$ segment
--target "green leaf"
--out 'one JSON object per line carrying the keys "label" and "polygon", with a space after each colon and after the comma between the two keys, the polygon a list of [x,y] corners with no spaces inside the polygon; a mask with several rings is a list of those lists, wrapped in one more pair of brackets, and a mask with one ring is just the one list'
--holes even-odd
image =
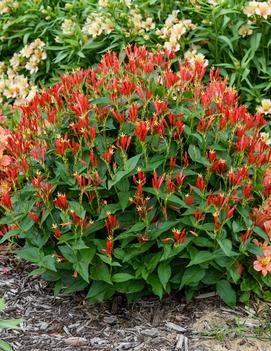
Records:
{"label": "green leaf", "polygon": [[163,287],[160,281],[157,276],[158,275],[153,274],[149,276],[147,282],[151,285],[153,293],[158,296],[161,300],[163,296]]}
{"label": "green leaf", "polygon": [[39,268],[35,269],[29,273],[29,276],[38,276],[44,274],[46,272],[46,268]]}
{"label": "green leaf", "polygon": [[77,261],[76,255],[75,254],[71,248],[67,246],[59,246],[59,249],[61,253],[69,262],[74,263]]}
{"label": "green leaf", "polygon": [[105,282],[103,281],[94,281],[91,286],[88,292],[87,297],[90,303],[102,302],[103,301],[106,299],[109,299],[114,293],[114,288]]}
{"label": "green leaf", "polygon": [[220,39],[220,41],[229,47],[232,52],[234,51],[233,46],[231,41],[227,36],[221,35],[217,37],[219,38],[217,39]]}
{"label": "green leaf", "polygon": [[8,320],[0,320],[0,329],[20,329],[19,324],[23,323],[23,319],[10,319]]}
{"label": "green leaf", "polygon": [[121,171],[118,171],[115,175],[113,179],[108,181],[108,190],[109,190],[115,185],[124,177],[126,176],[133,171],[136,167],[141,156],[141,154],[139,154],[129,159],[126,164],[126,169]]}
{"label": "green leaf", "polygon": [[91,279],[96,280],[100,280],[112,285],[111,277],[109,269],[107,265],[103,263],[100,263],[91,269]]}
{"label": "green leaf", "polygon": [[55,258],[50,255],[46,255],[48,256],[44,256],[40,263],[39,263],[41,267],[43,267],[53,271],[57,272],[57,270],[55,266]]}
{"label": "green leaf", "polygon": [[197,265],[202,263],[207,262],[215,258],[214,253],[213,253],[209,251],[198,251],[200,252],[196,253],[194,257],[193,257],[188,265],[188,266]]}
{"label": "green leaf", "polygon": [[100,220],[106,218],[107,218],[107,214],[109,211],[112,215],[113,214],[122,208],[121,207],[119,204],[109,204],[102,208],[100,215],[98,219]]}
{"label": "green leaf", "polygon": [[221,280],[217,282],[216,285],[217,292],[220,297],[226,304],[232,308],[234,308],[236,304],[236,294],[234,290],[230,284],[227,280]]}
{"label": "green leaf", "polygon": [[190,144],[188,148],[188,153],[192,161],[203,164],[203,165],[208,166],[209,164],[209,163],[206,158],[202,157],[201,154],[200,149],[196,146],[192,144]]}
{"label": "green leaf", "polygon": [[0,340],[0,350],[7,351],[14,351],[14,349],[6,342],[2,340]]}
{"label": "green leaf", "polygon": [[218,243],[225,254],[225,255],[230,257],[230,255],[231,257],[233,253],[232,250],[232,242],[228,239],[223,239],[221,240],[217,240]]}
{"label": "green leaf", "polygon": [[79,273],[82,278],[88,283],[89,283],[89,263],[87,262],[81,261],[77,261],[73,266],[74,270]]}
{"label": "green leaf", "polygon": [[161,283],[164,289],[165,291],[166,289],[166,287],[171,275],[171,269],[170,265],[166,262],[161,262],[158,267],[158,276]]}
{"label": "green leaf", "polygon": [[112,281],[117,283],[124,282],[128,281],[135,278],[134,276],[128,273],[117,273],[112,276]]}
{"label": "green leaf", "polygon": [[125,282],[117,283],[116,282],[114,286],[117,292],[128,294],[139,292],[143,290],[144,290],[145,284],[143,280],[138,280],[132,279],[134,280],[129,280],[129,282],[127,283]]}
{"label": "green leaf", "polygon": [[117,193],[119,200],[119,202],[123,211],[125,210],[130,203],[130,200],[129,199],[131,196],[130,192],[123,192],[121,191]]}
{"label": "green leaf", "polygon": [[155,224],[151,226],[150,233],[148,234],[151,240],[157,239],[161,234],[167,232],[172,228],[181,222],[179,221],[181,220],[178,220],[174,221],[168,221],[160,223],[157,228]]}
{"label": "green leaf", "polygon": [[[84,280],[79,277],[78,277],[71,282],[68,287],[64,289],[64,292],[68,294],[69,294],[84,290],[88,285],[88,283]],[[62,283],[61,286],[58,287],[58,289],[61,289],[62,287]]]}
{"label": "green leaf", "polygon": [[6,307],[6,303],[4,298],[0,298],[0,312],[2,312]]}
{"label": "green leaf", "polygon": [[38,263],[42,260],[44,256],[40,249],[33,247],[29,248],[24,248],[18,251],[18,256],[26,260],[34,263]]}
{"label": "green leaf", "polygon": [[250,41],[250,45],[251,49],[255,52],[259,47],[262,36],[262,33],[256,32],[251,36]]}
{"label": "green leaf", "polygon": [[201,281],[205,275],[205,271],[203,268],[193,266],[195,267],[190,267],[186,269],[183,275],[180,288],[187,285],[193,285]]}
{"label": "green leaf", "polygon": [[140,222],[134,224],[130,229],[118,235],[115,239],[118,240],[127,238],[131,236],[134,236],[135,233],[142,232],[145,228],[145,224]]}

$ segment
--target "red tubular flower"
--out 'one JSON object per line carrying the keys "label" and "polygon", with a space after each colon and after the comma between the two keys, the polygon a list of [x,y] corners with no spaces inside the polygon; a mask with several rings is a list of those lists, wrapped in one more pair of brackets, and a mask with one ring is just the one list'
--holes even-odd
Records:
{"label": "red tubular flower", "polygon": [[172,171],[174,168],[176,164],[176,158],[172,156],[170,158],[170,170]]}
{"label": "red tubular flower", "polygon": [[53,232],[54,237],[57,239],[59,239],[61,235],[61,232],[57,224],[53,224],[52,226]]}
{"label": "red tubular flower", "polygon": [[198,177],[196,183],[196,187],[202,191],[205,189],[205,183],[202,175],[198,175]]}
{"label": "red tubular flower", "polygon": [[157,176],[156,169],[154,171],[154,176],[152,180],[152,184],[153,188],[160,189],[162,185],[165,178],[166,173],[165,173],[158,178]]}
{"label": "red tubular flower", "polygon": [[184,128],[184,123],[182,122],[182,118],[181,114],[178,118],[178,119],[175,124],[176,131],[175,131],[174,135],[174,139],[176,140],[180,139],[181,135],[182,136]]}
{"label": "red tubular flower", "polygon": [[174,180],[173,182],[171,175],[168,179],[167,184],[167,192],[170,193],[175,192],[176,188],[176,185],[174,184]]}
{"label": "red tubular flower", "polygon": [[112,158],[114,153],[114,148],[112,144],[109,149],[104,151],[104,152],[101,156],[102,159],[105,160],[106,163],[110,164]]}
{"label": "red tubular flower", "polygon": [[49,123],[54,124],[56,123],[56,115],[57,111],[56,108],[52,108],[52,110],[51,111],[47,111],[47,118]]}
{"label": "red tubular flower", "polygon": [[113,237],[114,230],[119,228],[119,222],[117,220],[116,215],[111,215],[113,214],[109,213],[107,215],[107,220],[105,222],[107,230],[108,236],[109,237]]}
{"label": "red tubular flower", "polygon": [[75,211],[71,210],[71,214],[73,221],[73,223],[77,225],[80,221],[81,220],[79,216],[77,215]]}
{"label": "red tubular flower", "polygon": [[141,121],[137,123],[137,126],[134,133],[138,138],[141,142],[144,142],[146,138],[148,133],[149,127],[146,122]]}
{"label": "red tubular flower", "polygon": [[25,172],[27,172],[29,169],[29,165],[25,157],[24,156],[21,160],[22,166]]}
{"label": "red tubular flower", "polygon": [[216,152],[212,149],[210,149],[208,153],[209,162],[212,163],[216,158]]}
{"label": "red tubular flower", "polygon": [[130,109],[129,113],[129,117],[128,120],[134,122],[138,121],[137,120],[137,113],[138,109],[137,105],[133,103],[133,105],[132,103]]}
{"label": "red tubular flower", "polygon": [[140,169],[142,168],[138,168],[137,171],[137,177],[135,176],[133,176],[133,181],[135,185],[141,184],[141,187],[143,183],[144,185],[146,181],[146,178],[145,173]]}
{"label": "red tubular flower", "polygon": [[2,206],[8,209],[12,209],[12,205],[10,193],[11,192],[7,191],[2,194],[1,202]]}
{"label": "red tubular flower", "polygon": [[183,182],[186,176],[183,174],[183,170],[180,170],[179,174],[177,173],[175,173],[177,183],[179,187],[183,185]]}
{"label": "red tubular flower", "polygon": [[55,253],[51,255],[53,256],[52,257],[56,258],[57,263],[58,262],[62,262],[65,261],[65,258],[62,256]]}
{"label": "red tubular flower", "polygon": [[193,194],[186,194],[185,197],[186,204],[190,206],[193,204],[194,198]]}
{"label": "red tubular flower", "polygon": [[213,215],[214,222],[214,226],[215,230],[220,230],[221,226],[221,224],[220,224],[218,216],[219,216],[218,212],[215,212]]}
{"label": "red tubular flower", "polygon": [[232,217],[237,206],[238,205],[235,205],[231,207],[230,206],[229,204],[227,208],[226,219],[229,218],[231,218]]}
{"label": "red tubular flower", "polygon": [[189,165],[189,160],[187,150],[186,152],[185,150],[183,160],[185,168],[186,167],[190,166]]}
{"label": "red tubular flower", "polygon": [[202,211],[200,211],[197,209],[196,208],[194,215],[195,221],[199,221],[204,219],[205,217]]}
{"label": "red tubular flower", "polygon": [[106,246],[105,253],[109,256],[111,257],[113,249],[113,241],[112,239],[108,239],[106,242]]}
{"label": "red tubular flower", "polygon": [[242,193],[244,194],[245,198],[249,198],[251,195],[252,188],[252,184],[250,183],[248,184],[243,188]]}
{"label": "red tubular flower", "polygon": [[54,201],[54,205],[55,207],[60,209],[66,211],[69,207],[66,196],[66,194],[62,194],[58,192],[57,194],[57,198]]}
{"label": "red tubular flower", "polygon": [[97,168],[98,164],[98,159],[99,158],[95,157],[95,154],[93,148],[90,152],[89,157],[90,162],[93,167],[96,168]]}
{"label": "red tubular flower", "polygon": [[40,222],[39,214],[38,216],[34,211],[30,211],[28,215],[28,219],[29,218],[35,222],[38,223]]}
{"label": "red tubular flower", "polygon": [[175,244],[182,243],[183,245],[186,241],[186,235],[187,235],[185,227],[182,231],[181,231],[175,228],[172,231],[173,235],[175,239]]}
{"label": "red tubular flower", "polygon": [[214,163],[211,168],[211,171],[215,171],[217,175],[218,174],[222,174],[224,172],[226,165],[226,161],[222,159],[216,159],[214,162]]}
{"label": "red tubular flower", "polygon": [[248,239],[253,228],[248,228],[245,233],[245,234],[240,237],[241,241],[245,241],[248,240]]}
{"label": "red tubular flower", "polygon": [[124,134],[121,134],[119,138],[119,144],[122,149],[127,152],[128,149],[130,145],[132,139],[131,136],[128,136]]}
{"label": "red tubular flower", "polygon": [[112,111],[112,113],[115,119],[121,124],[123,124],[125,120],[125,115],[124,111],[121,115],[116,111]]}
{"label": "red tubular flower", "polygon": [[59,136],[55,141],[55,153],[60,155],[64,155],[65,151],[69,148],[71,148],[70,141],[68,139],[67,132],[64,137],[65,138],[63,138]]}
{"label": "red tubular flower", "polygon": [[156,113],[159,113],[161,110],[161,112],[165,112],[167,108],[167,104],[166,101],[156,99],[154,102],[154,105]]}

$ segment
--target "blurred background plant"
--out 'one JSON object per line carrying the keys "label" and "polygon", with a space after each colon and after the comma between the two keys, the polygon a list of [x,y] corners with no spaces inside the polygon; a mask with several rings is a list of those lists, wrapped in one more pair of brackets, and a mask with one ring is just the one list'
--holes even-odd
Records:
{"label": "blurred background plant", "polygon": [[223,76],[229,76],[229,84],[240,92],[242,103],[246,103],[252,110],[264,99],[269,99],[268,93],[271,87],[271,64],[269,54],[271,25],[270,21],[271,9],[271,2],[220,0],[181,0],[177,1],[153,0],[149,1],[139,0],[103,0],[49,1],[43,0],[22,1],[2,0],[0,4],[0,58],[0,102],[22,104],[32,99],[37,89],[59,79],[58,73],[78,67],[87,67],[98,62],[102,54],[107,50],[122,51],[127,44],[137,43],[150,49],[160,46],[176,51],[177,55],[183,56],[185,52],[203,55],[209,60],[209,69],[212,65],[219,67]]}
{"label": "blurred background plant", "polygon": [[[20,328],[19,326],[23,321],[22,319],[18,319],[2,320],[0,318],[0,330],[3,329],[16,329]],[[0,350],[7,351],[13,351],[13,348],[6,342],[2,340],[0,340]],[[6,307],[6,304],[4,298],[0,298],[0,313],[3,312]]]}

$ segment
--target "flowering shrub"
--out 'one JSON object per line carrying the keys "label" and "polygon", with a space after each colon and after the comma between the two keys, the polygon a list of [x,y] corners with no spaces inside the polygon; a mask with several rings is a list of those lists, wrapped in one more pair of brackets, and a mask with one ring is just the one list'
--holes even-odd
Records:
{"label": "flowering shrub", "polygon": [[[116,292],[125,294],[131,300],[143,294],[154,293],[160,297],[174,290],[183,289],[188,300],[202,287],[214,285],[222,299],[231,306],[235,304],[238,285],[241,301],[248,301],[251,292],[268,299],[270,295],[270,261],[269,230],[256,219],[262,198],[269,195],[270,185],[268,173],[271,155],[267,134],[261,132],[266,123],[263,114],[250,115],[245,107],[239,105],[236,92],[213,69],[207,79],[205,61],[200,57],[191,62],[176,60],[173,53],[149,52],[144,48],[129,48],[118,58],[116,53],[107,53],[96,67],[85,71],[79,70],[61,77],[61,82],[38,95],[27,105],[21,107],[21,119],[13,123],[6,148],[12,160],[7,178],[13,188],[2,194],[1,203],[7,214],[1,223],[14,226],[4,236],[2,241],[14,238],[22,247],[18,255],[40,266],[33,273],[55,282],[55,291],[73,292],[90,286],[88,294],[89,301],[99,301],[110,298]],[[205,86],[202,82],[203,78],[210,81]],[[250,215],[252,206],[255,212]]]}

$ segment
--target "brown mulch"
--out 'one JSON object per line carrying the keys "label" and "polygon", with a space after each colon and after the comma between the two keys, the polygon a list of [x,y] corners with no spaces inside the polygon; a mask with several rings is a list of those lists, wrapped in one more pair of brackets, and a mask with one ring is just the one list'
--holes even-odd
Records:
{"label": "brown mulch", "polygon": [[[109,351],[134,350],[145,351],[210,351],[271,351],[270,336],[263,333],[264,329],[262,325],[264,320],[255,309],[246,309],[239,306],[234,312],[222,305],[217,297],[207,297],[211,294],[203,294],[190,304],[185,304],[181,298],[168,297],[161,301],[153,297],[147,298],[126,306],[122,301],[117,304],[111,302],[94,305],[90,305],[84,298],[84,294],[53,296],[50,284],[41,279],[27,276],[34,267],[17,259],[13,255],[0,253],[0,296],[4,296],[8,305],[5,311],[0,317],[4,319],[15,318],[23,318],[22,330],[1,330],[1,338],[11,344],[16,351],[73,351],[78,350]],[[263,341],[256,338],[255,330],[261,330]]]}

